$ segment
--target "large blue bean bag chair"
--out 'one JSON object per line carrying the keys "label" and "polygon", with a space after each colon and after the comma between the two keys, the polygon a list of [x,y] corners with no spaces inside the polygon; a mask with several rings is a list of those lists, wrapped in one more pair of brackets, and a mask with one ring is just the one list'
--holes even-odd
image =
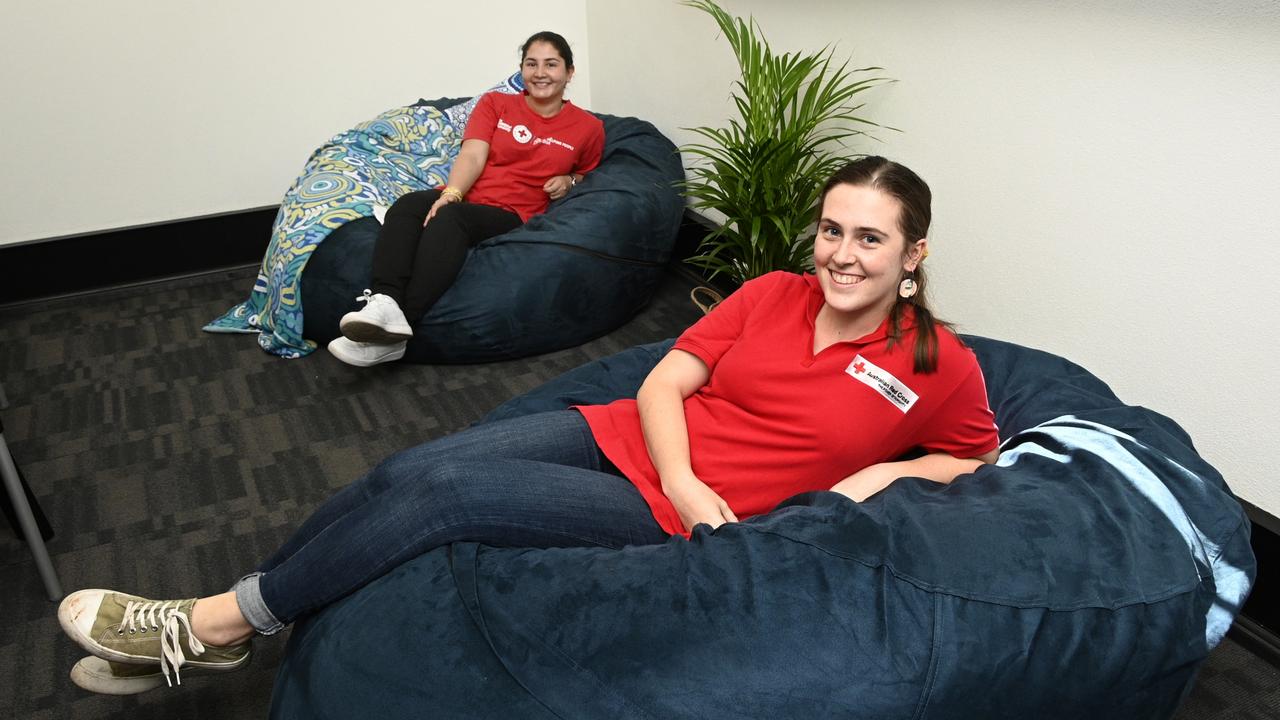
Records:
{"label": "large blue bean bag chair", "polygon": [[[1247,595],[1256,571],[1244,514],[1216,471],[1198,456],[1188,436],[1171,420],[1144,408],[1124,405],[1098,378],[1060,357],[1007,343],[968,337],[982,365],[1003,441],[1000,461],[946,486],[906,477],[861,504],[827,491],[795,496],[767,515],[655,546],[623,549],[499,549],[463,543],[429,552],[295,627],[276,681],[272,718],[707,718],[1038,718],[1117,720],[1170,717]],[[631,394],[670,343],[639,347],[583,367],[494,411],[495,418]]]}
{"label": "large blue bean bag chair", "polygon": [[[600,165],[560,201],[516,230],[481,242],[469,254],[456,282],[414,326],[414,337],[408,344],[405,361],[424,363],[466,363],[523,357],[575,346],[616,329],[646,305],[660,281],[680,225],[684,204],[675,184],[685,177],[675,146],[649,123],[635,118],[600,115],[607,137]],[[370,283],[373,252],[380,226],[376,219],[366,218],[344,224],[315,249],[302,275],[300,288],[305,305],[304,336],[323,345],[338,336],[340,316],[359,307],[355,300]]]}

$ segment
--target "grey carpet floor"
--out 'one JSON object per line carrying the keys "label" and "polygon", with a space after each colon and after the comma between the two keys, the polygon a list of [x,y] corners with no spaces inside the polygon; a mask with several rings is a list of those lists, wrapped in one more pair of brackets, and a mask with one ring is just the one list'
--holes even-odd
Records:
{"label": "grey carpet floor", "polygon": [[[322,500],[392,452],[463,428],[503,401],[582,363],[679,332],[699,315],[686,298],[691,284],[673,273],[650,306],[625,327],[577,348],[523,360],[472,366],[391,365],[361,370],[343,365],[323,351],[301,360],[284,361],[261,352],[251,337],[206,335],[197,328],[241,299],[252,281],[253,270],[235,270],[0,310],[0,380],[12,405],[3,411],[7,441],[59,535],[49,545],[65,588],[108,587],[157,596],[209,594],[223,590],[277,545]],[[181,690],[160,690],[134,697],[98,696],[79,691],[66,676],[82,653],[58,630],[54,605],[46,600],[27,549],[0,524],[0,596],[5,602],[0,628],[0,718],[264,718],[284,644],[280,637],[259,642],[250,668],[227,678],[191,677]],[[1280,673],[1228,639],[1210,658],[1178,719],[1280,718]]]}

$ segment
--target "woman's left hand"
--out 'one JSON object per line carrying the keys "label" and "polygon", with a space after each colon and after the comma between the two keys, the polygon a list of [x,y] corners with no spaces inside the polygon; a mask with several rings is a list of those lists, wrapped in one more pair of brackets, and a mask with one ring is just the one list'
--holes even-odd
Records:
{"label": "woman's left hand", "polygon": [[884,489],[894,482],[900,475],[901,470],[898,463],[889,462],[871,465],[847,477],[832,487],[831,491],[843,494],[857,502],[861,502]]}
{"label": "woman's left hand", "polygon": [[548,194],[551,200],[558,200],[562,198],[567,194],[574,184],[570,176],[566,175],[559,175],[553,177],[546,182],[543,187],[544,191]]}
{"label": "woman's left hand", "polygon": [[911,460],[879,463],[860,470],[845,478],[830,489],[845,495],[859,503],[888,487],[900,477],[918,477],[942,484],[949,484],[959,475],[974,472],[984,464],[995,462],[998,458],[998,448],[981,456],[972,458],[956,458],[946,453],[930,453]]}

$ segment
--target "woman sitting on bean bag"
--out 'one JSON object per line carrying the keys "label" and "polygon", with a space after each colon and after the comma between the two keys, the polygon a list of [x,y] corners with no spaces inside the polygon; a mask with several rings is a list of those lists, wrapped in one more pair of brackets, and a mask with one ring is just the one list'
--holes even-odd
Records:
{"label": "woman sitting on bean bag", "polygon": [[562,36],[545,30],[530,37],[521,48],[521,68],[526,91],[519,95],[492,92],[482,97],[468,121],[462,144],[444,189],[413,192],[400,197],[388,211],[374,251],[372,287],[364,293],[365,307],[340,319],[341,337],[328,344],[329,351],[343,362],[361,367],[402,359],[415,322],[449,289],[461,270],[469,249],[483,240],[510,231],[546,209],[550,201],[561,198],[600,162],[605,137],[602,121],[564,99],[565,88],[575,72],[572,51]]}
{"label": "woman sitting on bean bag", "polygon": [[78,685],[100,692],[133,693],[157,686],[183,666],[206,671],[232,671],[246,663],[254,635],[271,633],[342,598],[429,549],[460,541],[522,547],[654,545],[704,524],[714,527],[764,513],[797,493],[830,489],[859,501],[906,475],[946,483],[995,459],[998,439],[977,358],[929,310],[922,294],[931,198],[927,185],[909,169],[875,156],[848,164],[829,180],[823,191],[814,255],[816,275],[775,272],[748,283],[685,333],[644,382],[636,399],[486,423],[395,455],[321,506],[274,555],[220,596],[160,602],[106,590],[82,590],[65,598],[58,613],[64,631],[97,659],[152,668],[89,672],[102,662],[87,657],[72,674]]}

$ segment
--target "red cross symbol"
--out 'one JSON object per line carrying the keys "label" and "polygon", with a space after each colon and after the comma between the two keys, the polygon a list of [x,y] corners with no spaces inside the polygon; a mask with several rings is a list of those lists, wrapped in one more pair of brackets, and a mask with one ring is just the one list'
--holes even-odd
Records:
{"label": "red cross symbol", "polygon": [[864,362],[858,362],[853,365],[853,369],[856,374],[863,374],[866,370]]}

